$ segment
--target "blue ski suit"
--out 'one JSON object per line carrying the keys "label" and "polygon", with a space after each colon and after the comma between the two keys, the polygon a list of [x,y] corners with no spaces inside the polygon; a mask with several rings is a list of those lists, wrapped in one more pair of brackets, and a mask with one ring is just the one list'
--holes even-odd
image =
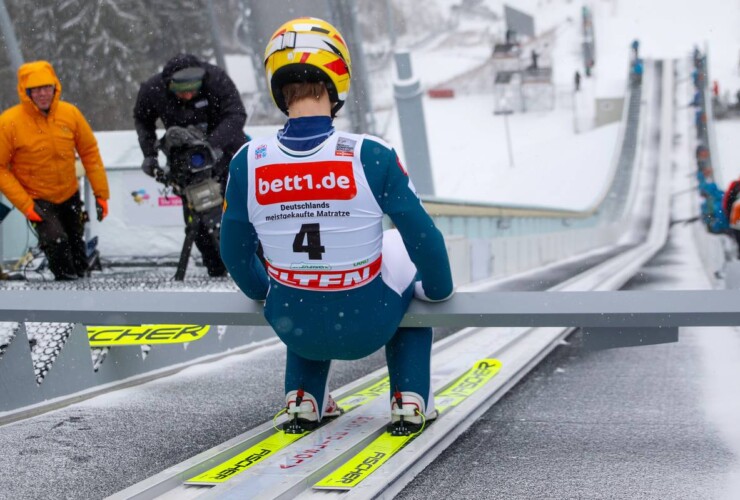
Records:
{"label": "blue ski suit", "polygon": [[[278,273],[268,274],[270,262],[269,249],[265,249],[266,262],[261,262],[256,253],[261,238],[250,219],[249,163],[261,157],[264,139],[253,139],[232,158],[221,231],[221,256],[234,281],[247,296],[254,300],[265,300],[265,317],[287,348],[285,392],[302,388],[321,401],[326,401],[328,376],[332,359],[360,359],[384,346],[392,389],[415,392],[425,398],[427,406],[431,397],[430,368],[432,328],[398,328],[419,284],[413,280],[399,292],[388,286],[381,273],[359,286],[347,290],[333,291],[303,289],[278,281]],[[360,159],[367,183],[377,204],[397,228],[427,300],[446,300],[453,292],[450,266],[443,237],[423,207],[394,150],[372,136],[362,136]],[[305,160],[317,155],[335,132],[330,117],[316,116],[289,119],[277,137],[281,161],[290,163],[290,158]],[[353,245],[353,234],[350,228],[342,240],[344,245]]]}

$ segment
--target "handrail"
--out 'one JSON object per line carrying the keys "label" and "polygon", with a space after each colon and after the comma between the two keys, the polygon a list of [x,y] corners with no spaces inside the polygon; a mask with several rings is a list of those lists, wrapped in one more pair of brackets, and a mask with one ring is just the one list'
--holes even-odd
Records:
{"label": "handrail", "polygon": [[[463,292],[442,303],[413,302],[402,322],[402,326],[610,326],[628,327],[725,326],[740,325],[740,290],[699,290],[686,291],[515,292]],[[58,321],[100,325],[109,325],[180,322],[184,324],[266,325],[261,304],[250,300],[239,292],[208,293],[89,291],[72,292],[66,291],[0,291],[0,321]]]}
{"label": "handrail", "polygon": [[550,209],[543,207],[534,207],[498,204],[481,202],[473,202],[440,198],[428,196],[421,196],[425,208],[431,216],[495,217],[523,217],[560,218],[582,218],[590,216],[591,212],[561,209]]}

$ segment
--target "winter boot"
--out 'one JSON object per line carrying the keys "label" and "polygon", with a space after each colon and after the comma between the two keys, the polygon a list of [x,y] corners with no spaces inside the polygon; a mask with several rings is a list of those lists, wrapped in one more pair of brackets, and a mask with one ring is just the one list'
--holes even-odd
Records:
{"label": "winter boot", "polygon": [[43,245],[42,248],[47,258],[49,268],[54,275],[56,281],[72,281],[78,278],[71,252],[69,243],[67,239],[59,241],[48,242]]}
{"label": "winter boot", "polygon": [[431,410],[427,412],[423,398],[418,394],[414,392],[400,391],[394,391],[391,403],[391,423],[388,429],[393,435],[408,435],[420,431],[429,422],[437,418],[438,414],[437,410],[433,408],[433,400]]}
{"label": "winter boot", "polygon": [[300,389],[286,393],[286,409],[289,419],[283,426],[283,430],[288,433],[301,433],[307,430],[315,429],[319,424],[321,418],[332,418],[340,415],[344,412],[336,403],[330,395],[322,415],[320,416],[318,412],[319,406],[314,396]]}

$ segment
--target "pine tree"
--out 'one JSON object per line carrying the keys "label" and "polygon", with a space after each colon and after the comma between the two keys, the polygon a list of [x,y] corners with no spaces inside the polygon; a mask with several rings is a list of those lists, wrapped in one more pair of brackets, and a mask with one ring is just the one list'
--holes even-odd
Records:
{"label": "pine tree", "polygon": [[[55,68],[63,87],[62,98],[78,106],[95,130],[133,129],[132,110],[140,83],[160,69],[168,59],[180,52],[189,52],[204,58],[210,58],[213,53],[209,23],[204,0],[59,0],[38,0],[31,3],[24,0],[6,0],[25,61],[47,59]],[[7,89],[15,89],[17,85],[16,76],[6,72],[0,72],[0,81]],[[3,109],[18,103],[16,92],[2,92]]]}

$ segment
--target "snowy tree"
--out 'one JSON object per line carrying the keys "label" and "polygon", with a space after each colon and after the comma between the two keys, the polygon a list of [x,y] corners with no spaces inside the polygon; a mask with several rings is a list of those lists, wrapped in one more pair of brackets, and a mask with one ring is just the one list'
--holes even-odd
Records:
{"label": "snowy tree", "polygon": [[145,73],[140,64],[146,53],[146,34],[150,29],[146,18],[141,15],[145,8],[144,0],[66,0],[62,1],[42,0],[31,5],[21,0],[14,0],[8,5],[25,61],[44,59],[52,63],[63,86],[62,98],[78,105],[96,130],[127,127],[126,122],[130,123],[132,101],[138,87],[136,83]]}
{"label": "snowy tree", "polygon": [[169,59],[175,55],[182,52],[194,54],[205,59],[210,59],[214,53],[208,14],[206,7],[205,0],[160,0],[156,2],[146,2],[153,5],[147,15],[151,17],[153,25],[152,31],[148,34],[148,57],[160,67]]}
{"label": "snowy tree", "polygon": [[[180,52],[189,52],[209,59],[213,53],[210,26],[204,0],[48,0],[38,0],[32,3],[22,0],[6,0],[25,61],[44,59],[52,63],[62,83],[64,99],[79,106],[95,130],[120,129],[133,129],[132,109],[140,83],[160,69],[168,59]],[[6,70],[0,73],[0,83],[7,89],[16,89],[16,77]],[[18,102],[16,92],[2,92],[3,109]]]}

